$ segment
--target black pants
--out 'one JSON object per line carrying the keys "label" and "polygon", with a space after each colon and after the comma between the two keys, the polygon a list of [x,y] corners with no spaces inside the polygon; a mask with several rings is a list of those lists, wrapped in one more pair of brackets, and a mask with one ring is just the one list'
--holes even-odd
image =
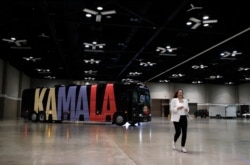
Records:
{"label": "black pants", "polygon": [[180,118],[179,122],[173,122],[175,127],[174,143],[175,142],[176,142],[181,134],[182,132],[181,145],[183,147],[184,147],[186,142],[187,132],[187,124],[188,126],[187,117],[185,116],[180,116]]}

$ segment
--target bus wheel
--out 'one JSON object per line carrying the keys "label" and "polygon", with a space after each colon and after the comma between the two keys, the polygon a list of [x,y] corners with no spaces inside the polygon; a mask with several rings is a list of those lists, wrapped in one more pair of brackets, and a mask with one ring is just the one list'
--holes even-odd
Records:
{"label": "bus wheel", "polygon": [[34,111],[32,112],[30,117],[31,121],[36,122],[38,118],[38,116],[36,112]]}
{"label": "bus wheel", "polygon": [[42,111],[38,113],[38,121],[41,122],[45,122],[46,120],[46,113],[43,111]]}
{"label": "bus wheel", "polygon": [[114,120],[115,118],[115,123],[120,126],[124,125],[127,121],[126,122],[126,118],[124,114],[118,113],[117,115],[116,113]]}

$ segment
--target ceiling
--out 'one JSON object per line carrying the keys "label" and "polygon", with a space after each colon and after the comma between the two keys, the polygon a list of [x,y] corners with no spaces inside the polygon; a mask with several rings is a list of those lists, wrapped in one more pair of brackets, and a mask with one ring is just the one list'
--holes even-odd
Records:
{"label": "ceiling", "polygon": [[[152,0],[40,0],[33,1],[25,0],[9,0],[0,2],[0,47],[1,51],[0,58],[8,62],[31,78],[37,79],[46,78],[53,79],[109,81],[169,82],[198,83],[234,84],[250,82],[250,12],[247,1],[206,0],[176,0],[172,1]],[[98,10],[97,6],[102,6],[104,10]],[[204,20],[203,16],[210,16]],[[10,40],[13,36],[17,40]],[[92,16],[87,18],[86,14]]]}

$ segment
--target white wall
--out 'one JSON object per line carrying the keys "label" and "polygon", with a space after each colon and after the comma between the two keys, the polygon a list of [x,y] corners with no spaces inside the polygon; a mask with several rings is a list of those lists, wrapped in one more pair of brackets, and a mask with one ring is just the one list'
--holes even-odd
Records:
{"label": "white wall", "polygon": [[[250,88],[250,83],[247,87],[247,85],[241,86],[241,93],[238,94],[238,86],[229,85],[225,85],[203,84],[194,84],[172,83],[148,83],[147,86],[149,87],[152,99],[171,99],[177,89],[182,89],[184,93],[184,97],[188,99],[190,103],[207,104],[235,104],[239,103],[238,99],[238,95],[243,94],[245,99],[246,99],[250,100],[250,93],[244,92],[245,88]],[[240,99],[243,100],[242,96]]]}
{"label": "white wall", "polygon": [[152,100],[153,99],[168,99],[172,96],[169,96],[170,92],[168,91],[170,90],[169,87],[170,85],[167,83],[147,83],[146,85],[149,87]]}
{"label": "white wall", "polygon": [[6,78],[5,81],[6,81],[5,86],[6,84],[5,89],[6,89],[5,92],[7,96],[17,98],[19,97],[19,89],[20,77],[20,73],[17,69],[13,67],[9,64],[7,64],[6,74]]}
{"label": "white wall", "polygon": [[250,83],[245,83],[247,84],[243,84],[239,85],[238,90],[239,102],[240,104],[244,104],[249,105],[250,103]]}
{"label": "white wall", "polygon": [[233,86],[225,85],[207,85],[208,98],[207,101],[208,103],[221,104],[237,104],[238,102],[238,90],[237,86],[231,85]]}

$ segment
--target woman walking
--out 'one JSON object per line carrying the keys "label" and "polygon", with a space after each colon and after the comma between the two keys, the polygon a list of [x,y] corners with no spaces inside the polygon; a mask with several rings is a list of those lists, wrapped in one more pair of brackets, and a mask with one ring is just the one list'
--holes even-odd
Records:
{"label": "woman walking", "polygon": [[178,89],[175,94],[173,99],[172,99],[170,104],[171,116],[171,121],[173,122],[175,129],[174,140],[173,138],[172,144],[172,148],[176,150],[176,146],[175,145],[177,141],[181,134],[182,132],[181,143],[181,151],[185,153],[188,151],[185,148],[186,139],[187,135],[187,125],[188,127],[187,117],[189,110],[188,100],[183,98],[183,91],[182,89]]}

